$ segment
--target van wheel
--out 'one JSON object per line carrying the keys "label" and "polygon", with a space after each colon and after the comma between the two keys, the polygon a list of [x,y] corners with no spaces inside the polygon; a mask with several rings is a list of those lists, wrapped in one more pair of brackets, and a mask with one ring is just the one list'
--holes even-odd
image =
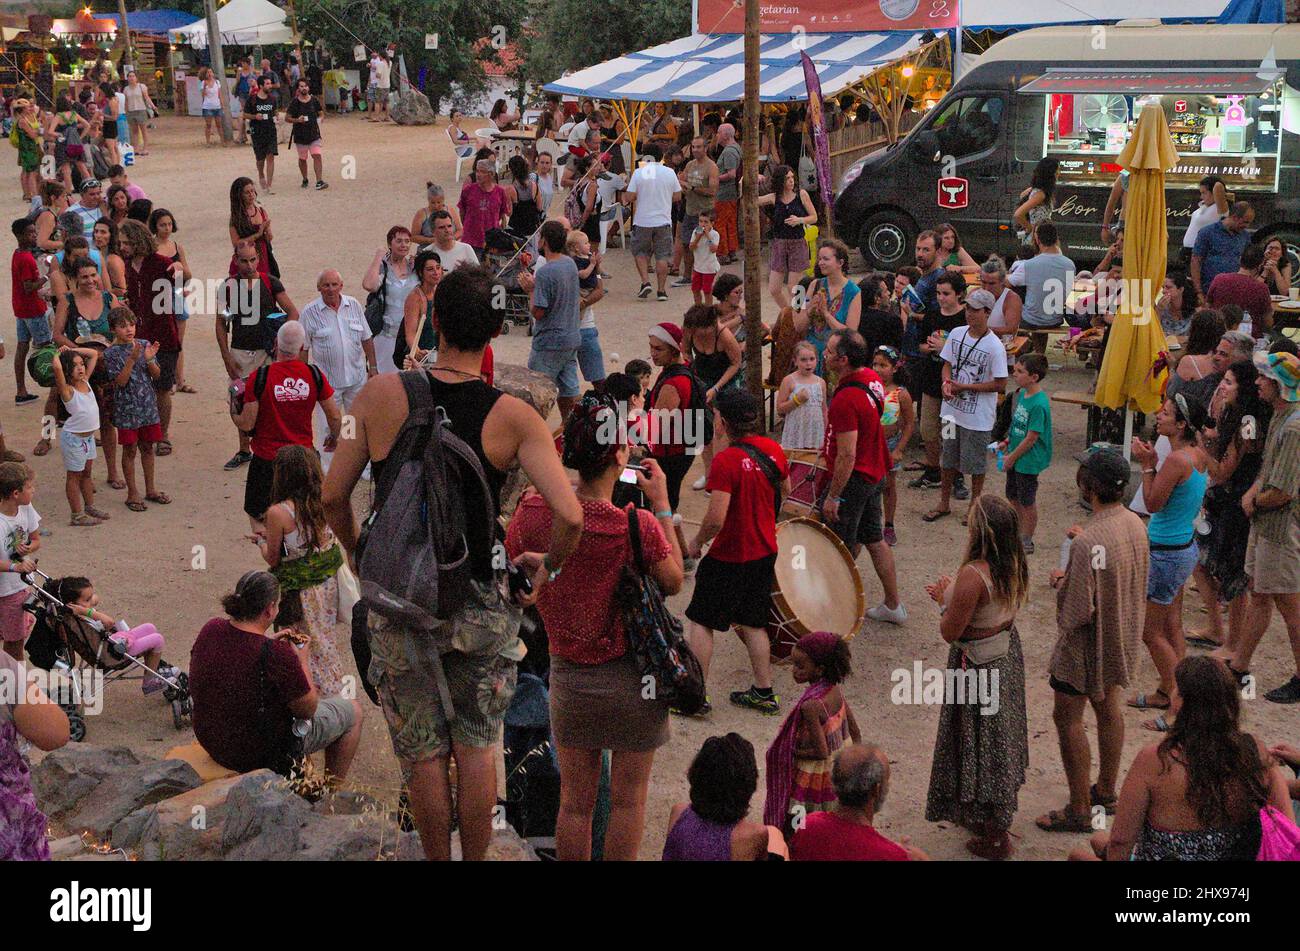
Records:
{"label": "van wheel", "polygon": [[912,256],[917,233],[916,227],[909,217],[900,212],[885,211],[874,214],[867,219],[860,232],[860,251],[868,268],[876,270],[895,270],[899,267],[912,263]]}
{"label": "van wheel", "polygon": [[1284,229],[1270,233],[1257,241],[1262,246],[1274,238],[1280,238],[1284,244],[1286,259],[1290,262],[1292,273],[1291,285],[1300,287],[1300,232],[1288,229]]}

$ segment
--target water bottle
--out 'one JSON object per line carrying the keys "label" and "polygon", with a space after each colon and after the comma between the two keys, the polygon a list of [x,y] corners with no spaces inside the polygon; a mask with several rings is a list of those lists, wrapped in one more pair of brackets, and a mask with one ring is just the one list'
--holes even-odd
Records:
{"label": "water bottle", "polygon": [[133,146],[128,143],[122,143],[119,146],[123,167],[130,167],[134,165],[135,159],[135,152]]}
{"label": "water bottle", "polygon": [[1059,568],[1060,572],[1067,572],[1069,563],[1071,551],[1072,540],[1067,534],[1061,545]]}

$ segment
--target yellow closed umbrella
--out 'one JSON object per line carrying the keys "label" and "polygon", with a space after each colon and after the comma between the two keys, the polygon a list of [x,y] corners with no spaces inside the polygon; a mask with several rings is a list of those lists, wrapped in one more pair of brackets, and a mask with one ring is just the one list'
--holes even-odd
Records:
{"label": "yellow closed umbrella", "polygon": [[1166,339],[1154,309],[1155,300],[1164,281],[1167,262],[1168,231],[1166,218],[1165,175],[1179,160],[1161,106],[1151,103],[1142,108],[1134,135],[1119,156],[1118,163],[1130,172],[1124,213],[1123,296],[1112,326],[1093,398],[1103,408],[1155,412],[1160,405],[1164,367],[1156,368],[1159,355],[1167,349]]}

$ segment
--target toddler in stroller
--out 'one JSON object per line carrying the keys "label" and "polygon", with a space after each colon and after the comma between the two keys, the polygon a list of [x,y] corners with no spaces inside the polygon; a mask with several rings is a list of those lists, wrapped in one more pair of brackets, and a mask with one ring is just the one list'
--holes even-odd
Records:
{"label": "toddler in stroller", "polygon": [[115,661],[129,655],[137,658],[149,669],[142,682],[142,694],[149,695],[162,691],[179,672],[177,668],[162,661],[163,637],[152,624],[144,624],[131,628],[123,621],[117,620],[97,609],[100,599],[89,579],[73,576],[51,580],[48,590],[78,618],[84,618],[87,624],[98,633],[107,635],[107,648]]}

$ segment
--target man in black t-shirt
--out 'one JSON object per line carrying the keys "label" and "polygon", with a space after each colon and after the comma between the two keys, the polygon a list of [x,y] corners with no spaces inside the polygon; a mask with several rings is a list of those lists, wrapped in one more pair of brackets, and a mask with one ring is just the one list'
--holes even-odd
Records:
{"label": "man in black t-shirt", "polygon": [[304,78],[297,81],[295,97],[286,111],[287,120],[292,126],[292,140],[297,150],[299,167],[302,178],[301,187],[306,189],[309,184],[307,173],[307,156],[311,155],[316,182],[315,186],[318,191],[328,188],[322,177],[322,147],[320,130],[321,108],[319,103],[311,94],[309,81]]}
{"label": "man in black t-shirt", "polygon": [[[940,408],[943,401],[942,384],[943,361],[939,357],[948,333],[966,324],[965,308],[961,300],[965,290],[965,280],[960,273],[944,272],[934,283],[938,308],[927,311],[920,324],[920,359],[909,367],[909,371],[914,368],[920,380],[922,402],[919,418],[926,456],[926,470],[909,485],[916,488],[934,488],[941,484],[940,455],[942,442],[940,436]],[[963,485],[959,491],[954,485],[954,496],[960,499],[969,498],[968,491]]]}
{"label": "man in black t-shirt", "polygon": [[[270,275],[260,276],[258,269],[259,257],[256,245],[244,242],[236,250],[237,276],[227,279],[220,292],[220,312],[216,321],[216,339],[229,379],[233,382],[247,380],[250,374],[272,361],[267,350],[267,334],[262,324],[262,318],[277,313],[284,313],[289,320],[299,320],[299,314],[280,280]],[[250,435],[239,431],[239,452],[224,465],[225,470],[234,470],[251,460]]]}
{"label": "man in black t-shirt", "polygon": [[899,317],[888,311],[889,291],[884,274],[874,273],[861,283],[863,301],[858,329],[866,342],[869,354],[873,356],[878,347],[884,345],[900,350],[902,346],[903,328]]}
{"label": "man in black t-shirt", "polygon": [[244,107],[244,112],[248,120],[251,138],[258,171],[260,185],[263,191],[271,193],[275,157],[278,153],[277,136],[275,120],[276,102],[273,92],[273,77],[263,75],[256,90],[248,99]]}

